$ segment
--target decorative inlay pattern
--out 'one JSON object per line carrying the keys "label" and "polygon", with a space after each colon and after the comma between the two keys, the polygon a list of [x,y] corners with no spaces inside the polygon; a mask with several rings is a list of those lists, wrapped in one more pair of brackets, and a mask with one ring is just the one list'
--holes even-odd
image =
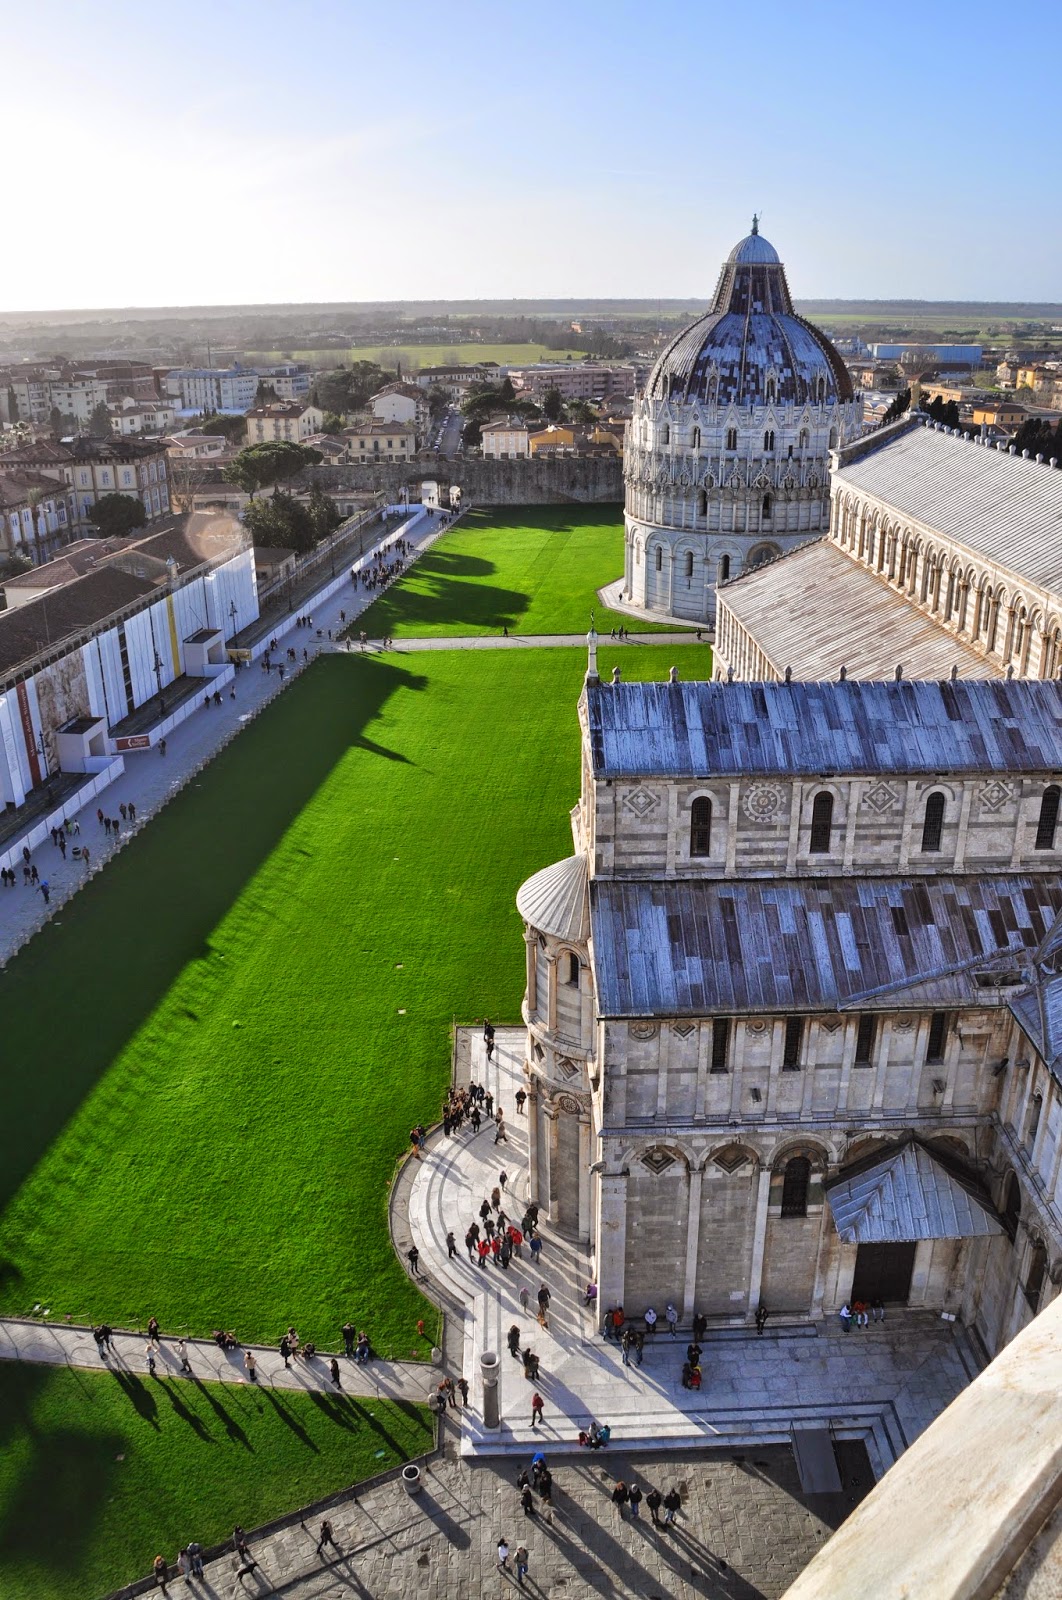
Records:
{"label": "decorative inlay pattern", "polygon": [[900,794],[883,781],[878,780],[863,796],[862,803],[877,814],[881,815],[895,808],[900,802]]}
{"label": "decorative inlay pattern", "polygon": [[696,1024],[690,1023],[677,1023],[673,1025],[672,1031],[681,1039],[685,1039],[695,1032]]}
{"label": "decorative inlay pattern", "polygon": [[993,779],[981,788],[979,797],[981,810],[990,814],[998,812],[1013,798],[1013,785],[999,779]]}
{"label": "decorative inlay pattern", "polygon": [[748,1164],[749,1157],[746,1152],[738,1148],[731,1147],[718,1152],[713,1158],[714,1164],[728,1174],[732,1175]]}
{"label": "decorative inlay pattern", "polygon": [[628,1027],[629,1036],[637,1040],[647,1041],[656,1037],[658,1033],[658,1024],[648,1021],[629,1022]]}
{"label": "decorative inlay pattern", "polygon": [[659,1175],[675,1164],[676,1159],[668,1150],[657,1148],[644,1153],[640,1158],[641,1164],[654,1174]]}
{"label": "decorative inlay pattern", "polygon": [[639,787],[626,793],[622,803],[641,820],[661,804],[659,795],[644,787]]}
{"label": "decorative inlay pattern", "polygon": [[774,819],[783,811],[785,803],[785,792],[782,786],[777,784],[756,782],[750,785],[745,793],[742,804],[746,817],[755,822],[766,822]]}

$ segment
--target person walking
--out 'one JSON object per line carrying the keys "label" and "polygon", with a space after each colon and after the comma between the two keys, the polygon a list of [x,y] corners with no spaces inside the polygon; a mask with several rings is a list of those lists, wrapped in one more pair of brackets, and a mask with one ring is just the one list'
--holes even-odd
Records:
{"label": "person walking", "polygon": [[249,1347],[245,1352],[244,1363],[247,1374],[248,1381],[253,1384],[257,1382],[257,1362],[252,1350]]}
{"label": "person walking", "polygon": [[495,1117],[496,1132],[494,1141],[495,1145],[500,1142],[507,1142],[503,1113],[499,1107]]}
{"label": "person walking", "polygon": [[528,1518],[533,1517],[535,1513],[534,1497],[530,1486],[525,1483],[521,1493],[521,1503],[524,1516]]}
{"label": "person walking", "polygon": [[762,1336],[767,1322],[769,1313],[767,1308],[762,1301],[758,1305],[755,1317],[755,1323],[758,1336]]}
{"label": "person walking", "polygon": [[651,1306],[646,1309],[644,1315],[644,1319],[648,1336],[652,1337],[657,1321],[657,1314],[654,1308]]}
{"label": "person walking", "polygon": [[548,1314],[551,1296],[547,1286],[542,1284],[537,1294],[538,1312],[538,1320],[543,1329],[548,1329]]}
{"label": "person walking", "polygon": [[186,1342],[183,1338],[178,1341],[177,1350],[180,1363],[180,1369],[182,1373],[188,1376],[192,1376],[192,1369],[188,1358]]}
{"label": "person walking", "polygon": [[413,1276],[420,1276],[419,1261],[419,1252],[414,1243],[406,1253],[409,1261]]}
{"label": "person walking", "polygon": [[148,1339],[156,1348],[160,1348],[160,1329],[158,1321],[156,1317],[153,1316],[149,1318],[147,1326]]}
{"label": "person walking", "polygon": [[168,1573],[168,1565],[163,1555],[159,1554],[154,1558],[152,1571],[155,1583],[161,1589],[163,1593],[167,1593]]}
{"label": "person walking", "polygon": [[524,1114],[527,1097],[526,1091],[521,1088],[516,1092],[515,1099],[516,1108],[518,1114]]}
{"label": "person walking", "polygon": [[529,1569],[529,1553],[526,1547],[522,1545],[517,1548],[515,1555],[515,1569],[518,1582],[523,1585],[527,1577]]}
{"label": "person walking", "polygon": [[627,1507],[629,1499],[629,1492],[623,1480],[617,1480],[612,1493],[611,1498],[619,1513],[621,1520],[625,1520]]}
{"label": "person walking", "polygon": [[353,1357],[355,1348],[356,1331],[354,1325],[348,1320],[343,1325],[341,1331],[344,1343],[345,1353],[348,1358]]}
{"label": "person walking", "polygon": [[187,1549],[191,1564],[192,1577],[202,1579],[204,1575],[203,1553],[201,1543],[196,1540],[189,1543]]}
{"label": "person walking", "polygon": [[650,1513],[653,1525],[658,1528],[660,1524],[659,1513],[663,1502],[660,1491],[654,1486],[645,1497]]}
{"label": "person walking", "polygon": [[146,1346],[147,1367],[149,1373],[153,1378],[156,1374],[156,1359],[154,1346],[149,1343]]}
{"label": "person walking", "polygon": [[334,1536],[332,1525],[329,1519],[325,1518],[321,1524],[320,1533],[316,1549],[316,1555],[320,1558],[326,1545],[330,1545],[338,1552],[339,1547]]}
{"label": "person walking", "polygon": [[622,1357],[623,1365],[629,1367],[631,1352],[633,1345],[633,1332],[630,1327],[626,1327],[623,1331],[621,1338]]}
{"label": "person walking", "polygon": [[509,1546],[507,1541],[504,1536],[499,1539],[497,1546],[497,1567],[499,1571],[509,1571]]}
{"label": "person walking", "polygon": [[529,1248],[532,1261],[536,1266],[540,1259],[543,1246],[540,1235],[536,1232],[531,1238],[529,1242]]}
{"label": "person walking", "polygon": [[529,1290],[526,1285],[521,1287],[519,1294],[520,1304],[524,1313],[528,1312],[530,1296]]}
{"label": "person walking", "polygon": [[518,1324],[513,1324],[510,1328],[507,1337],[507,1341],[509,1352],[512,1356],[519,1358],[520,1354],[521,1334]]}
{"label": "person walking", "polygon": [[640,1515],[640,1506],[642,1499],[642,1492],[637,1483],[632,1483],[629,1490],[629,1501],[631,1516],[633,1520],[638,1520]]}
{"label": "person walking", "polygon": [[292,1353],[292,1349],[288,1336],[283,1336],[279,1345],[279,1353],[282,1357],[285,1369],[290,1369],[290,1357]]}
{"label": "person walking", "polygon": [[469,1386],[467,1380],[463,1377],[459,1377],[456,1381],[456,1386],[460,1393],[461,1397],[461,1403],[463,1407],[468,1405]]}
{"label": "person walking", "polygon": [[665,1315],[669,1333],[672,1339],[676,1338],[677,1334],[678,1313],[676,1308],[673,1303],[668,1302],[666,1306]]}
{"label": "person walking", "polygon": [[337,1389],[342,1388],[339,1364],[336,1358],[332,1357],[329,1362],[329,1369],[332,1383]]}
{"label": "person walking", "polygon": [[676,1488],[672,1487],[665,1496],[663,1502],[665,1512],[664,1525],[669,1526],[674,1523],[682,1502]]}
{"label": "person walking", "polygon": [[446,1235],[447,1254],[449,1259],[453,1259],[457,1253],[457,1247],[454,1234],[451,1229]]}
{"label": "person walking", "polygon": [[531,1409],[531,1422],[532,1428],[536,1428],[539,1422],[544,1420],[544,1403],[542,1398],[536,1389],[532,1396]]}

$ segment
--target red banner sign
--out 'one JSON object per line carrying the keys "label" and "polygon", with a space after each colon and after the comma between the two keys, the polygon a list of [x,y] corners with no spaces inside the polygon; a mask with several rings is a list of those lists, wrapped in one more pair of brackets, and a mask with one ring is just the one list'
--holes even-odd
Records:
{"label": "red banner sign", "polygon": [[141,735],[123,736],[117,738],[113,741],[116,752],[120,752],[150,748],[150,735]]}

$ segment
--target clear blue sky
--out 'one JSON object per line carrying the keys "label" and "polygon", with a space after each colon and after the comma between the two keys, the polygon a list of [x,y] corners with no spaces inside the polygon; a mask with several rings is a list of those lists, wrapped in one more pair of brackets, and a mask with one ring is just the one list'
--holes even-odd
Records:
{"label": "clear blue sky", "polygon": [[0,96],[5,130],[3,258],[0,309],[433,297],[709,296],[722,258],[758,208],[798,295],[1062,300],[1062,223],[1058,175],[1060,7],[1037,0],[1009,8],[978,1],[719,4],[714,0],[551,0],[519,7],[479,0],[291,3],[187,0],[182,4],[0,0]]}

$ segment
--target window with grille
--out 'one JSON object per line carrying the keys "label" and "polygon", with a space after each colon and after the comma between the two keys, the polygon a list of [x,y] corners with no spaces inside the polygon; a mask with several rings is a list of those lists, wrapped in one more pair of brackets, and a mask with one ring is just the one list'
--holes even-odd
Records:
{"label": "window with grille", "polygon": [[927,797],[925,808],[922,835],[921,849],[923,853],[940,852],[945,808],[945,795],[936,790]]}
{"label": "window with grille", "polygon": [[736,451],[737,447],[737,432],[736,428],[730,428],[726,430],[725,449],[728,451]]}
{"label": "window with grille", "polygon": [[580,962],[578,957],[573,953],[568,953],[567,958],[567,983],[571,986],[578,986],[580,979]]}
{"label": "window with grille", "polygon": [[785,1022],[782,1070],[799,1070],[801,1049],[803,1033],[803,1019],[799,1017],[788,1017]]}
{"label": "window with grille", "polygon": [[711,851],[711,837],[712,807],[710,799],[703,796],[694,800],[691,807],[690,834],[690,857],[707,857]]}
{"label": "window with grille", "polygon": [[719,577],[720,581],[725,581],[729,579],[730,573],[731,559],[729,555],[723,555],[719,561]]}
{"label": "window with grille", "polygon": [[728,1061],[729,1055],[730,1023],[728,1018],[714,1018],[712,1026],[712,1037],[711,1072],[715,1074],[725,1074],[729,1071]]}
{"label": "window with grille", "polygon": [[772,512],[772,504],[771,497],[769,494],[763,496],[762,507],[762,515],[764,520],[770,520]]}
{"label": "window with grille", "polygon": [[811,1163],[807,1157],[792,1157],[786,1164],[784,1171],[781,1204],[781,1217],[807,1217],[808,1190],[811,1172]]}
{"label": "window with grille", "polygon": [[694,565],[694,557],[692,552],[687,552],[685,558],[685,576],[687,580],[692,580]]}
{"label": "window with grille", "polygon": [[926,1061],[930,1063],[938,1063],[943,1061],[948,1019],[947,1014],[938,1012],[931,1015],[926,1055]]}
{"label": "window with grille", "polygon": [[764,434],[763,448],[765,453],[772,453],[775,448],[775,431],[771,429],[767,429]]}
{"label": "window with grille", "polygon": [[658,547],[655,552],[655,570],[659,572],[662,570],[662,548]]}
{"label": "window with grille", "polygon": [[701,446],[701,431],[699,427],[692,428],[691,445],[693,450],[699,450]]}
{"label": "window with grille", "polygon": [[861,1066],[870,1066],[872,1061],[876,1030],[876,1020],[873,1015],[865,1014],[860,1017],[858,1025],[855,1055],[855,1064]]}
{"label": "window with grille", "polygon": [[816,795],[813,806],[809,849],[811,853],[829,853],[832,828],[833,796],[829,791],[823,791]]}
{"label": "window with grille", "polygon": [[1061,791],[1058,785],[1052,785],[1045,790],[1042,797],[1035,842],[1035,849],[1049,850],[1054,849]]}

